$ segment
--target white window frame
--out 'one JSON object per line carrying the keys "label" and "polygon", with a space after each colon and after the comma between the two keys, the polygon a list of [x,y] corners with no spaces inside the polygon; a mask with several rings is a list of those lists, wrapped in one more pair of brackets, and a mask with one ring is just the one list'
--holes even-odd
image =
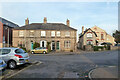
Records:
{"label": "white window frame", "polygon": [[51,31],[51,36],[54,37],[55,37],[55,31]]}
{"label": "white window frame", "polygon": [[56,33],[58,38],[59,36],[60,38],[60,31],[57,31]]}
{"label": "white window frame", "polygon": [[30,37],[34,37],[34,31],[32,30],[31,29],[29,33]]}
{"label": "white window frame", "polygon": [[87,33],[87,37],[93,37],[92,33]]}
{"label": "white window frame", "polygon": [[43,40],[41,41],[40,42],[40,46],[41,48],[43,44],[41,43],[44,42],[44,47],[47,47],[47,41]]}
{"label": "white window frame", "polygon": [[46,36],[46,31],[41,31],[41,36],[44,37]]}
{"label": "white window frame", "polygon": [[68,31],[66,31],[65,34],[66,37],[70,37],[70,32]]}
{"label": "white window frame", "polygon": [[69,41],[65,41],[64,44],[65,49],[66,48],[70,48],[71,46],[71,42]]}
{"label": "white window frame", "polygon": [[19,37],[23,37],[24,35],[24,31],[19,31]]}

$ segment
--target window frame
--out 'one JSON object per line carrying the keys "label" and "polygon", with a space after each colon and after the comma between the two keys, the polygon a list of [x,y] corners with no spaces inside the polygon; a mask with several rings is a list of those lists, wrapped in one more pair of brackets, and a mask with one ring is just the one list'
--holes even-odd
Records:
{"label": "window frame", "polygon": [[24,37],[24,31],[19,31],[19,37]]}
{"label": "window frame", "polygon": [[105,39],[104,38],[104,34],[101,34],[101,40]]}
{"label": "window frame", "polygon": [[55,31],[51,31],[51,37],[55,37]]}
{"label": "window frame", "polygon": [[67,48],[71,48],[71,41],[64,41],[64,47]]}
{"label": "window frame", "polygon": [[60,37],[61,36],[61,32],[59,31],[57,31],[56,34],[57,37]]}
{"label": "window frame", "polygon": [[65,37],[70,37],[70,31],[66,31],[65,33]]}
{"label": "window frame", "polygon": [[87,38],[92,38],[93,36],[93,34],[92,33],[88,33],[86,34]]}
{"label": "window frame", "polygon": [[41,37],[45,37],[46,35],[46,31],[41,31]]}
{"label": "window frame", "polygon": [[34,37],[34,31],[32,30],[29,31],[29,36],[32,37]]}

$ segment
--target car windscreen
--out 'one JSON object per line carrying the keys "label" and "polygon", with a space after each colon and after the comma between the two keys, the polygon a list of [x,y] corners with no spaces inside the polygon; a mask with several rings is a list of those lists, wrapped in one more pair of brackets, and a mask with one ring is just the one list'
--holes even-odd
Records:
{"label": "car windscreen", "polygon": [[9,49],[0,49],[0,55],[3,55],[8,54],[12,51]]}
{"label": "car windscreen", "polygon": [[40,47],[40,49],[47,49],[44,47]]}
{"label": "car windscreen", "polygon": [[15,53],[19,54],[23,53],[27,53],[22,49],[17,49],[16,48]]}

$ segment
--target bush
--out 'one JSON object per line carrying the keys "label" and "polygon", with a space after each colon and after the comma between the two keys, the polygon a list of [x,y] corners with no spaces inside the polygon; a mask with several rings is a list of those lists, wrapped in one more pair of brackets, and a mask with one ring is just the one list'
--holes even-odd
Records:
{"label": "bush", "polygon": [[70,52],[73,52],[73,50],[70,50]]}
{"label": "bush", "polygon": [[36,42],[33,44],[33,49],[38,48],[36,47],[40,47],[40,44]]}
{"label": "bush", "polygon": [[110,45],[104,45],[104,46],[106,50],[110,50]]}
{"label": "bush", "polygon": [[47,46],[48,52],[51,52],[50,42],[47,42]]}
{"label": "bush", "polygon": [[104,47],[102,46],[95,46],[93,47],[94,51],[99,51],[99,49],[104,50]]}

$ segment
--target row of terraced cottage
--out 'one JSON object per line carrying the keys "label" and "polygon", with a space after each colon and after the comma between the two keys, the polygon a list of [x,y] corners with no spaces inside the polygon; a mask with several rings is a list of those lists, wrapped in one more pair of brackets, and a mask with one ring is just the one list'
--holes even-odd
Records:
{"label": "row of terraced cottage", "polygon": [[[51,50],[60,51],[76,51],[78,47],[79,48],[84,49],[82,48],[86,45],[98,45],[99,43],[108,42],[113,44],[114,46],[114,38],[108,34],[103,30],[100,28],[96,26],[93,27],[88,29],[84,30],[84,25],[82,28],[82,32],[79,36],[79,39],[77,43],[77,29],[72,28],[70,25],[70,22],[67,18],[66,24],[60,23],[47,23],[47,18],[45,17],[43,21],[43,23],[33,23],[29,24],[29,20],[28,17],[25,21],[25,25],[20,27],[14,27],[12,30],[12,41],[11,45],[15,47],[24,47],[28,50],[32,50],[33,48],[33,44],[36,42],[40,44],[40,47],[47,47],[48,44],[48,42],[51,49]],[[5,42],[8,43],[8,40]],[[0,42],[1,45],[3,43],[1,42]],[[3,36],[5,37],[4,34]],[[3,47],[2,45],[1,47]]]}

